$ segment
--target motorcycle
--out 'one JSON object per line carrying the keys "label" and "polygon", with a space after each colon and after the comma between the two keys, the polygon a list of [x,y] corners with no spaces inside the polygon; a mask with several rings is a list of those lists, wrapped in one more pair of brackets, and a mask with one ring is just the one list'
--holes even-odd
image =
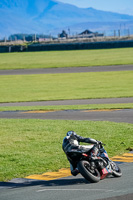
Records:
{"label": "motorcycle", "polygon": [[[102,143],[98,143],[100,144],[93,145],[92,144],[90,148],[87,152],[83,153],[74,151],[73,152],[69,152],[67,156],[70,162],[74,163],[75,166],[77,166],[79,172],[84,178],[90,182],[94,183],[98,182],[103,179],[110,175],[112,175],[115,177],[121,177],[122,175],[122,173],[120,167],[114,162],[110,160],[105,149],[104,149],[103,145],[106,145]],[[96,158],[94,159],[92,155],[93,155],[93,153],[94,145],[97,149],[98,147],[98,153]]]}

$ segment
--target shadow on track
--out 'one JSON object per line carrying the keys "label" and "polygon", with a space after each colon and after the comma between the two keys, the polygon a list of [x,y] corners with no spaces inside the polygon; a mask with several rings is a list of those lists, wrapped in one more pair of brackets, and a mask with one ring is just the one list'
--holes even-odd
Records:
{"label": "shadow on track", "polygon": [[[13,179],[12,181],[8,182],[0,182],[0,189],[3,188],[7,188],[11,189],[25,187],[33,186],[37,186],[39,185],[43,187],[48,187],[52,186],[50,187],[57,186],[65,186],[69,185],[69,186],[73,185],[90,184],[94,184],[96,183],[92,183],[83,178],[80,174],[79,176],[81,177],[77,178],[79,177],[75,177],[69,176],[71,177],[64,178],[53,180],[48,181],[42,180],[28,179],[24,178],[20,179],[22,178]],[[108,177],[105,178],[107,179],[111,179],[116,177],[110,176]]]}
{"label": "shadow on track", "polygon": [[39,180],[27,179],[23,178],[25,179],[15,179],[15,182],[0,182],[0,188],[10,188],[10,189],[22,187],[36,186],[39,185],[43,187],[58,186],[74,185],[79,184],[92,184],[86,180],[85,179],[81,177],[82,178],[72,178],[67,177],[67,178],[58,179],[49,181]]}

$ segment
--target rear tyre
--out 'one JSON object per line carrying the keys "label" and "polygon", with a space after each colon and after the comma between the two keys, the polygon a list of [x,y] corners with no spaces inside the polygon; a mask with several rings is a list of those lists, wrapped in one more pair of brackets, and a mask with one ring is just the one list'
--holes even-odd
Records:
{"label": "rear tyre", "polygon": [[87,180],[93,183],[99,182],[100,180],[100,174],[98,170],[94,168],[95,169],[91,169],[90,164],[88,161],[82,160],[77,164],[78,168],[78,169],[82,176]]}

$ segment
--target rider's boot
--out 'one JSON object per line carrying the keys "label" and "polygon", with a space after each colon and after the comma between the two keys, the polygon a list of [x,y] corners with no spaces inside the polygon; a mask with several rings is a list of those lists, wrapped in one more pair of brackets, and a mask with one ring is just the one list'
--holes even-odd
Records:
{"label": "rider's boot", "polygon": [[78,168],[74,168],[74,167],[70,162],[70,166],[71,174],[74,176],[76,176],[79,172]]}
{"label": "rider's boot", "polygon": [[71,171],[71,173],[73,176],[77,176],[79,173],[79,171],[76,167],[75,169]]}

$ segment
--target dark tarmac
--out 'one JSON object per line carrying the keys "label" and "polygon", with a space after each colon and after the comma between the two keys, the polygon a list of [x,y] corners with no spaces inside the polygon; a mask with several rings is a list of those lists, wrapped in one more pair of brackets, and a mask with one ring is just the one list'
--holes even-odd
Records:
{"label": "dark tarmac", "polygon": [[76,200],[113,200],[132,200],[133,198],[133,191],[132,189],[133,181],[132,177],[133,165],[132,163],[123,163],[119,164],[121,169],[123,173],[122,177],[119,178],[109,177],[97,183],[90,183],[84,179],[81,175],[74,177],[71,176],[54,180],[48,181],[43,181],[27,179],[17,179],[13,180],[9,183],[0,183],[0,200],[30,200],[28,199],[37,200],[35,199],[41,200],[45,200],[43,199],[50,200]]}
{"label": "dark tarmac", "polygon": [[62,100],[46,101],[29,102],[22,102],[6,103],[0,103],[0,107],[7,106],[46,106],[63,105],[79,105],[96,104],[111,104],[128,103],[133,103],[133,97],[128,97],[130,98],[112,98],[96,99],[83,99],[67,100]]}
{"label": "dark tarmac", "polygon": [[99,121],[106,121],[119,122],[132,123],[133,125],[133,109],[122,109],[118,110],[107,110],[102,111],[90,110],[72,110],[54,111],[50,112],[44,111],[39,112],[35,111],[4,111],[0,112],[0,118],[4,118],[22,119],[42,119],[47,120],[45,119],[54,120],[80,120]]}
{"label": "dark tarmac", "polygon": [[114,66],[101,66],[85,67],[72,67],[56,68],[51,68],[35,69],[20,69],[16,70],[18,69],[10,70],[0,70],[0,75],[18,75],[35,74],[49,74],[66,73],[74,73],[91,72],[100,72],[117,71],[129,71],[133,70],[133,65],[118,65]]}

